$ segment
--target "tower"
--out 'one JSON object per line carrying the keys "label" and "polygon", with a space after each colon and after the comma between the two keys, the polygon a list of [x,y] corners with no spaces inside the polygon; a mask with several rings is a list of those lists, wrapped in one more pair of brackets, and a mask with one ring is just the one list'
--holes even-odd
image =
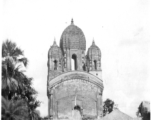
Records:
{"label": "tower", "polygon": [[75,25],[74,24],[73,20],[72,18],[71,24],[72,25],[70,25],[63,31],[60,41],[60,45],[63,55],[64,59],[63,61],[64,67],[63,65],[64,71],[79,70],[83,70],[85,62],[84,63],[85,59],[86,42],[84,34],[80,28]]}
{"label": "tower", "polygon": [[102,75],[101,71],[102,73],[101,66],[101,52],[99,48],[95,43],[93,39],[92,45],[89,47],[89,48],[87,52],[87,66],[89,73],[94,74],[92,75],[98,76],[101,80],[102,78],[102,77],[101,73]]}
{"label": "tower", "polygon": [[62,68],[63,70],[62,66],[63,62],[62,63],[63,57],[62,56],[62,52],[59,46],[57,45],[55,39],[54,42],[52,46],[50,48],[48,54],[48,74],[49,72],[48,76],[49,78],[47,79],[51,79],[62,73]]}

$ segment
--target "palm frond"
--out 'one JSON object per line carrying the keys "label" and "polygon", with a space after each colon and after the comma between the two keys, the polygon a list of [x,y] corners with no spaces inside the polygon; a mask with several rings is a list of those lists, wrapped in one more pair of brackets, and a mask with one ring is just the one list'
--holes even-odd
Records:
{"label": "palm frond", "polygon": [[21,115],[23,114],[19,115],[14,115],[12,116],[13,120],[24,120],[29,116]]}
{"label": "palm frond", "polygon": [[22,84],[24,77],[25,77],[23,73],[19,71],[19,65],[18,67],[14,66],[17,65],[11,61],[13,60],[9,59],[5,59],[5,61],[3,61],[2,68],[2,79],[3,77],[2,82],[2,87],[4,90],[7,86],[9,89],[10,90],[17,90],[17,88],[20,82],[21,85]]}
{"label": "palm frond", "polygon": [[2,90],[6,89],[7,87],[7,82],[6,78],[2,77]]}
{"label": "palm frond", "polygon": [[20,59],[19,58],[19,62],[23,62],[24,66],[27,67],[28,63],[27,57],[26,59],[25,57]]}
{"label": "palm frond", "polygon": [[12,56],[16,56],[23,55],[24,54],[22,50],[17,47],[16,47],[12,53]]}
{"label": "palm frond", "polygon": [[9,55],[10,56],[16,56],[23,55],[23,51],[16,46],[16,43],[9,41],[11,40],[5,40],[7,41],[3,42],[2,47],[2,57],[5,57]]}
{"label": "palm frond", "polygon": [[12,118],[14,120],[18,120],[16,119],[20,120],[28,117],[28,109],[25,101],[21,99],[22,100],[6,100],[3,96],[2,98],[2,115],[4,119],[8,119],[6,118],[10,119]]}
{"label": "palm frond", "polygon": [[9,104],[8,100],[6,100],[2,95],[2,109],[7,110],[9,106]]}
{"label": "palm frond", "polygon": [[11,89],[10,90],[14,91],[18,89],[18,81],[13,78],[10,78],[11,83],[10,86],[11,84]]}

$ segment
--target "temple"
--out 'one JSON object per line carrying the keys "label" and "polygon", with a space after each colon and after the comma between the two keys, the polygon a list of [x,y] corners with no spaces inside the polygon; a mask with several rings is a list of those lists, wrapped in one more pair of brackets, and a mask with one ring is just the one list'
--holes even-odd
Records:
{"label": "temple", "polygon": [[93,39],[92,45],[88,48],[87,54],[86,51],[86,41],[85,36],[83,32],[80,28],[75,25],[73,19],[72,19],[70,24],[63,32],[60,39],[60,46],[58,46],[55,40],[53,44],[50,48],[48,52],[48,64],[47,62],[48,68],[47,85],[48,107],[48,116],[52,119],[70,119],[72,116],[72,111],[73,111],[75,107],[79,107],[81,111],[82,116],[85,117],[89,116],[90,117],[94,118],[98,118],[102,117],[103,113],[102,103],[103,83],[102,77],[101,62],[101,52],[99,48],[95,43]]}

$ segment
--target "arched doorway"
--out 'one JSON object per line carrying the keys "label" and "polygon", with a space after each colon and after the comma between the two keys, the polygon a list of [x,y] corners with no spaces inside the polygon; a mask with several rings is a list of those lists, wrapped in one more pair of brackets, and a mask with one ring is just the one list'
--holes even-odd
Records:
{"label": "arched doorway", "polygon": [[72,56],[71,63],[71,70],[77,70],[77,57],[74,53]]}
{"label": "arched doorway", "polygon": [[75,110],[79,112],[81,117],[83,116],[82,108],[78,105],[76,105],[74,106],[74,110]]}

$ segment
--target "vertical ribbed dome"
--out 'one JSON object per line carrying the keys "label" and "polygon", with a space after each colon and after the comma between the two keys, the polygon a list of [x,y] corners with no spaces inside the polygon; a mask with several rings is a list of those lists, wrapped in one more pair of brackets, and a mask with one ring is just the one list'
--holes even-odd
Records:
{"label": "vertical ribbed dome", "polygon": [[80,28],[74,25],[73,20],[72,18],[71,25],[68,26],[63,32],[61,36],[60,42],[60,46],[62,50],[67,49],[77,49],[86,50],[86,42],[84,34]]}
{"label": "vertical ribbed dome", "polygon": [[53,45],[50,47],[49,52],[48,54],[50,58],[52,58],[57,59],[57,58],[61,59],[62,57],[62,53],[60,48],[56,43],[56,41],[54,41]]}
{"label": "vertical ribbed dome", "polygon": [[93,40],[92,44],[88,50],[87,55],[89,58],[100,57],[101,57],[101,52],[98,46],[96,46],[94,41]]}

